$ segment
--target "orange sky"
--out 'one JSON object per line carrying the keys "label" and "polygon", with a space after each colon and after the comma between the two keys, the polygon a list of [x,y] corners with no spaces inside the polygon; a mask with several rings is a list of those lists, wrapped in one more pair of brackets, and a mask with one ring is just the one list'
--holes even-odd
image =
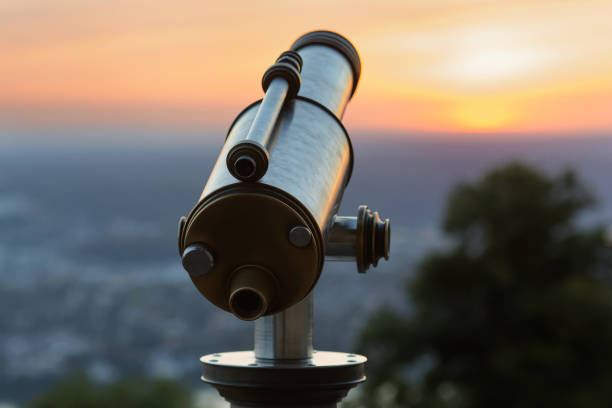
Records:
{"label": "orange sky", "polygon": [[99,124],[201,127],[207,129],[225,129],[244,106],[261,96],[260,79],[267,66],[301,34],[317,27],[335,30],[347,36],[359,49],[364,67],[361,82],[344,118],[349,131],[473,133],[492,132],[533,133],[601,132],[612,131],[612,1],[467,0],[297,1],[109,0],[0,0],[0,126],[30,126]]}

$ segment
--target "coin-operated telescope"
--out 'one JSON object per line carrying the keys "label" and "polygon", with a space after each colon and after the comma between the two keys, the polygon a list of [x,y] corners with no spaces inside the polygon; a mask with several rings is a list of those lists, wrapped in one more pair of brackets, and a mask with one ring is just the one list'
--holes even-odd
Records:
{"label": "coin-operated telescope", "polygon": [[353,168],[353,153],[350,139],[341,121],[346,105],[355,92],[361,72],[360,58],[352,44],[342,36],[328,31],[315,31],[303,35],[264,73],[262,81],[265,96],[242,111],[230,127],[225,143],[198,202],[187,217],[182,217],[179,224],[179,250],[184,266],[198,290],[212,303],[244,320],[255,320],[255,351],[221,353],[202,357],[204,368],[203,380],[212,384],[235,406],[333,406],[354,386],[364,380],[365,357],[351,354],[315,351],[312,347],[312,291],[321,273],[325,259],[356,261],[358,271],[363,273],[383,256],[388,260],[390,235],[389,219],[383,220],[365,206],[359,206],[356,216],[338,216],[337,212]]}

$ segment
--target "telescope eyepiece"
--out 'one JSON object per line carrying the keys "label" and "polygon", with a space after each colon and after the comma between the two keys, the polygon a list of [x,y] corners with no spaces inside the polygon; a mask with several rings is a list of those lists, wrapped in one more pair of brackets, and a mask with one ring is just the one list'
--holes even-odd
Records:
{"label": "telescope eyepiece", "polygon": [[250,288],[241,288],[236,291],[230,296],[229,303],[231,309],[236,316],[243,320],[254,320],[259,317],[262,316],[267,308],[266,302],[263,296],[258,292]]}
{"label": "telescope eyepiece", "polygon": [[259,180],[266,172],[268,167],[269,153],[264,147],[253,141],[246,140],[231,149],[227,156],[227,167],[231,174],[240,181],[251,182]]}
{"label": "telescope eyepiece", "polygon": [[274,279],[270,273],[260,267],[254,266],[246,266],[235,271],[230,283],[230,293],[228,302],[230,311],[237,317],[243,320],[254,320],[264,315],[268,310],[270,303],[274,300],[276,289],[276,285]]}
{"label": "telescope eyepiece", "polygon": [[247,179],[253,176],[256,170],[256,165],[255,161],[250,157],[246,155],[242,155],[236,159],[234,165],[236,174],[242,178]]}

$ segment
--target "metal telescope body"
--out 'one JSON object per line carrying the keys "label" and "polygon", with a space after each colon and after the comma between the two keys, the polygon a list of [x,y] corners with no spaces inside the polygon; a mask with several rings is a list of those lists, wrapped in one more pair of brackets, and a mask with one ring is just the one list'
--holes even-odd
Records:
{"label": "metal telescope body", "polygon": [[244,320],[255,320],[255,351],[220,353],[202,357],[204,368],[203,380],[214,385],[233,406],[334,406],[354,386],[364,380],[365,357],[342,353],[314,351],[312,345],[312,291],[321,273],[325,259],[356,261],[358,272],[364,272],[382,257],[388,258],[390,235],[389,220],[383,220],[365,206],[359,206],[356,216],[338,216],[337,212],[353,168],[353,153],[350,138],[341,121],[346,105],[355,92],[361,71],[359,55],[351,43],[340,35],[327,31],[314,31],[301,36],[265,73],[262,80],[265,96],[242,111],[231,126],[225,143],[198,202],[187,217],[179,221],[179,250],[184,266],[198,290],[212,303]]}

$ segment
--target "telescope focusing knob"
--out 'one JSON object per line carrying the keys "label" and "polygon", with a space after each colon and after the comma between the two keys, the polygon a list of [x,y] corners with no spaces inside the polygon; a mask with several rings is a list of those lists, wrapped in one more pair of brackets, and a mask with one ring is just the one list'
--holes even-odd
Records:
{"label": "telescope focusing knob", "polygon": [[295,51],[286,51],[281,54],[277,60],[277,62],[286,62],[291,64],[299,71],[297,72],[301,72],[302,67],[303,63],[303,59],[301,58],[300,54]]}
{"label": "telescope focusing knob", "polygon": [[287,95],[284,101],[289,101],[295,97],[299,91],[301,84],[301,77],[300,73],[302,68],[302,59],[296,51],[284,51],[279,57],[275,63],[267,69],[262,78],[262,87],[265,93],[267,91],[269,86],[275,78],[282,78],[287,82],[288,86]]}
{"label": "telescope focusing knob", "polygon": [[326,256],[327,260],[342,261],[356,260],[359,273],[365,273],[371,265],[377,267],[379,259],[383,257],[388,261],[390,244],[390,219],[382,220],[377,212],[372,212],[366,205],[360,205],[357,217],[336,216],[327,238],[326,247]]}
{"label": "telescope focusing knob", "polygon": [[365,273],[371,265],[375,267],[378,265],[378,261],[383,257],[387,260],[389,259],[390,237],[390,219],[382,220],[377,212],[372,212],[365,204],[358,207],[357,224],[357,237],[358,243],[357,264],[359,273]]}

